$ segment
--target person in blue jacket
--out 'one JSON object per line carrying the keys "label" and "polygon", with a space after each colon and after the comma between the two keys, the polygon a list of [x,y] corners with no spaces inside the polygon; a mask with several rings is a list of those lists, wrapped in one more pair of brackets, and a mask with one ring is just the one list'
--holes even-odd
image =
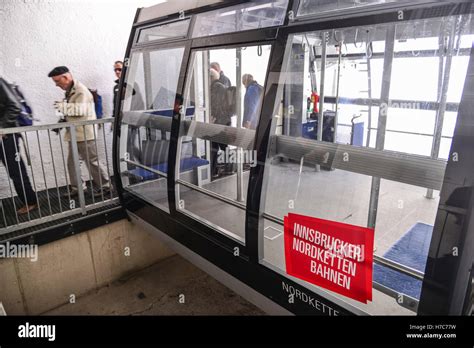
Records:
{"label": "person in blue jacket", "polygon": [[242,127],[250,129],[256,129],[258,121],[258,113],[263,94],[263,87],[256,82],[251,74],[244,74],[242,77],[242,84],[246,87],[246,91],[244,99],[244,109]]}

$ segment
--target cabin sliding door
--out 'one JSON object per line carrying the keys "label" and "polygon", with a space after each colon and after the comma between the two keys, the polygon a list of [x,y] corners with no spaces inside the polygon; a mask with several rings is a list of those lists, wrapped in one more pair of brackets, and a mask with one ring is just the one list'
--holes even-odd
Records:
{"label": "cabin sliding door", "polygon": [[268,45],[196,50],[192,52],[186,83],[184,106],[181,115],[181,119],[176,178],[177,210],[206,225],[240,243],[245,244],[245,213],[250,169],[256,165],[256,153],[254,152],[255,130],[258,124],[264,91],[264,84],[272,46]]}
{"label": "cabin sliding door", "polygon": [[120,143],[120,162],[121,176],[124,189],[132,192],[143,199],[169,213],[168,200],[167,174],[168,170],[168,156],[170,140],[172,117],[175,111],[176,93],[184,51],[184,47],[161,49],[146,49],[133,51],[129,62],[123,96],[123,101]]}
{"label": "cabin sliding door", "polygon": [[282,274],[287,274],[289,250],[285,249],[283,219],[291,213],[332,222],[375,230],[373,281],[373,298],[366,305],[301,279],[292,278],[314,291],[334,301],[371,314],[413,314],[417,312],[422,283],[448,159],[453,159],[450,149],[469,61],[474,31],[470,16],[461,15],[412,21],[297,33],[289,36],[274,114],[265,174],[261,211],[264,221],[261,225],[260,242],[264,246],[260,255],[261,263]]}

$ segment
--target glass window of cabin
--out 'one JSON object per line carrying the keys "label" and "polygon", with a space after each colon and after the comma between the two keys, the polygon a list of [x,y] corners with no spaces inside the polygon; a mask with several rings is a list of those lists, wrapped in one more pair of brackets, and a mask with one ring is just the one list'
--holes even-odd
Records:
{"label": "glass window of cabin", "polygon": [[245,212],[250,169],[256,165],[256,154],[254,150],[255,132],[260,116],[260,111],[264,95],[264,87],[271,48],[269,45],[193,51],[186,81],[185,106],[181,116],[181,123],[178,156],[179,170],[176,174],[177,182],[177,207],[180,211],[213,228],[219,232],[241,243],[245,243]]}
{"label": "glass window of cabin", "polygon": [[260,0],[208,12],[197,14],[192,36],[194,38],[234,32],[278,26],[283,24],[287,12],[288,0],[264,1]]}
{"label": "glass window of cabin", "polygon": [[376,5],[381,5],[393,3],[398,2],[406,2],[408,1],[392,0],[324,0],[302,0],[299,4],[297,16],[319,15],[331,14],[337,11],[348,10],[352,10],[360,8],[364,9],[372,7]]}
{"label": "glass window of cabin", "polygon": [[168,158],[172,117],[175,112],[176,91],[184,52],[184,47],[147,50],[133,52],[129,61],[122,104],[122,120],[120,140],[120,148],[121,174],[124,188],[166,211],[169,211],[167,182]]}
{"label": "glass window of cabin", "polygon": [[138,38],[138,43],[143,43],[155,41],[163,41],[173,39],[185,38],[188,32],[190,21],[190,19],[186,19],[175,22],[168,23],[147,28],[141,29]]}
{"label": "glass window of cabin", "polygon": [[[293,34],[288,39],[276,103],[266,166],[262,202],[263,221],[260,241],[263,245],[261,263],[282,274],[286,273],[283,231],[283,219],[288,212],[375,229],[374,297],[372,303],[364,304],[348,299],[304,281],[292,278],[317,293],[346,306],[372,314],[414,314],[420,294],[422,281],[402,274],[397,278],[392,277],[395,270],[383,267],[376,261],[386,259],[395,261],[394,254],[400,245],[405,245],[405,260],[396,260],[423,273],[439,202],[439,191],[442,185],[470,55],[473,29],[470,16],[453,16],[402,23],[394,23]],[[322,108],[311,103],[312,92],[324,97]],[[329,9],[341,5],[341,1],[326,2]],[[327,42],[325,65],[323,61],[323,42]],[[322,1],[303,1],[301,5],[318,4]],[[411,305],[399,298],[414,300]],[[416,258],[420,262],[412,263],[409,258]],[[324,72],[324,84],[320,83]],[[321,133],[319,123],[322,116]]]}

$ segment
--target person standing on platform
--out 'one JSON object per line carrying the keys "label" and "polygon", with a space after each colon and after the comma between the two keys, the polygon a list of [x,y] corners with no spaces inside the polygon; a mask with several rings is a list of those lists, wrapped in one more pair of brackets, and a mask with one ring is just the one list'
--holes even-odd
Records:
{"label": "person standing on platform", "polygon": [[224,73],[221,69],[220,65],[218,62],[214,62],[210,64],[210,68],[213,69],[218,72],[219,76],[219,82],[223,84],[226,88],[231,87],[231,85],[232,85],[230,80]]}
{"label": "person standing on platform", "polygon": [[[220,82],[220,76],[218,72],[211,68],[210,71],[210,79],[211,83],[210,88],[210,109],[211,123],[228,126],[231,126],[231,116],[226,109],[225,99],[226,97],[226,88],[223,83]],[[227,168],[226,164],[222,163],[218,163],[218,154],[220,150],[225,152],[228,146],[229,145],[223,143],[211,142],[211,174],[213,179],[217,178],[221,175],[221,171],[225,171]]]}
{"label": "person standing on platform", "polygon": [[[0,135],[0,157],[1,161],[5,166],[9,176],[13,182],[15,190],[20,201],[25,205],[16,211],[19,214],[25,214],[37,208],[37,201],[35,192],[32,187],[27,172],[26,167],[22,158],[19,154],[19,141],[20,135],[16,134],[8,134],[4,135]],[[9,83],[0,77],[0,128],[12,128],[18,126],[17,119],[21,112],[21,106],[15,95]]]}
{"label": "person standing on platform", "polygon": [[246,91],[244,99],[244,107],[243,120],[242,127],[250,129],[256,129],[258,121],[258,113],[262,98],[263,94],[263,87],[255,81],[251,74],[244,74],[242,77],[242,84],[246,87]]}
{"label": "person standing on platform", "polygon": [[[53,69],[48,75],[58,87],[65,91],[65,102],[56,105],[58,109],[65,117],[66,122],[73,122],[95,120],[96,118],[93,96],[87,87],[78,81],[73,79],[72,75],[68,68],[64,66],[60,66]],[[96,149],[94,125],[76,126],[76,135],[79,158],[84,160],[93,179],[95,186],[99,188],[97,195],[110,193],[110,181],[107,175],[104,167],[99,161]],[[72,152],[71,144],[69,144],[69,150],[67,164],[72,189],[70,194],[76,196],[78,193],[78,185],[80,184],[86,189],[81,177],[77,177]],[[68,127],[64,140],[71,143],[71,135]]]}

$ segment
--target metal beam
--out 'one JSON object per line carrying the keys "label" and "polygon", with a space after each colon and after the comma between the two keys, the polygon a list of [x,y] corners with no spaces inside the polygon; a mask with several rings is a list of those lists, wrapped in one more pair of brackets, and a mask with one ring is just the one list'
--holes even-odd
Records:
{"label": "metal beam", "polygon": [[[335,107],[334,128],[334,137],[333,142],[336,143],[338,131],[339,108],[340,87],[341,69],[342,51],[344,43],[344,39],[342,38],[337,44],[339,48],[338,59],[337,67],[336,86],[336,98]],[[337,41],[335,31],[334,33],[334,37]],[[323,126],[321,123],[320,127],[322,130]]]}
{"label": "metal beam", "polygon": [[59,123],[43,125],[38,125],[21,127],[21,130],[17,127],[9,128],[0,128],[0,135],[12,134],[30,132],[34,132],[44,130],[63,129],[72,127],[76,127],[80,128],[80,126],[91,125],[99,125],[107,123],[113,123],[115,119],[111,118],[104,119],[99,119],[86,121],[68,122]]}
{"label": "metal beam", "polygon": [[143,127],[149,129],[157,129],[166,132],[171,132],[172,117],[155,115],[146,112],[136,111],[129,111],[127,112],[123,112],[122,124],[130,125],[136,127]]}
{"label": "metal beam", "polygon": [[167,178],[167,174],[163,172],[157,170],[153,168],[149,167],[137,162],[129,160],[123,159],[122,161],[138,167],[153,173],[156,174],[162,178]]}
{"label": "metal beam", "polygon": [[255,138],[255,130],[250,129],[238,128],[216,124],[209,124],[201,122],[191,121],[188,120],[184,122],[185,132],[188,136],[220,143],[240,147],[246,150],[253,150]]}
{"label": "metal beam", "polygon": [[[434,49],[432,50],[422,50],[406,51],[394,52],[394,58],[432,58],[444,53]],[[365,53],[348,53],[343,57],[347,60],[361,60],[365,59]],[[470,48],[464,48],[459,50],[458,56],[464,56],[468,57],[470,54]],[[374,52],[371,58],[374,59],[383,59],[385,54],[384,52]],[[338,59],[338,55],[333,54],[327,56],[327,59]],[[321,58],[321,56],[316,56],[316,58]]]}
{"label": "metal beam", "polygon": [[[321,40],[322,40],[321,68],[320,85],[320,89],[319,112],[318,119],[317,136],[317,140],[322,142],[323,132],[324,112],[325,90],[326,61],[327,49],[328,33],[323,31]],[[316,167],[316,171],[320,171],[320,167],[318,164]]]}
{"label": "metal beam", "polygon": [[[443,62],[443,53],[440,58],[440,69],[439,73],[442,77],[441,84],[441,89],[438,88],[438,98],[439,108],[437,112],[434,135],[431,152],[431,158],[438,158],[441,144],[442,133],[444,122],[444,118],[446,111],[447,100],[451,69],[453,58],[453,51],[457,26],[452,17],[448,25],[451,25],[448,41],[448,45],[443,75],[441,75]],[[433,198],[433,190],[427,190],[427,198]],[[440,45],[440,52],[444,46],[444,40],[441,40]]]}
{"label": "metal beam", "polygon": [[[389,106],[390,98],[390,86],[391,80],[393,59],[394,59],[396,24],[391,24],[387,29],[385,47],[385,55],[382,80],[381,95],[381,105],[385,104]],[[368,219],[367,226],[374,229],[376,222],[381,176],[373,176],[370,197]],[[381,107],[379,111],[378,125],[378,129],[376,143],[376,150],[380,151],[380,152],[384,150],[386,127],[387,123],[387,116],[386,111],[389,109]]]}
{"label": "metal beam", "polygon": [[207,196],[215,199],[227,204],[231,205],[244,211],[246,210],[246,205],[238,201],[233,200],[223,195],[214,192],[209,190],[204,189],[196,185],[189,183],[189,182],[178,179],[176,183],[191,189]]}
{"label": "metal beam", "polygon": [[[441,105],[437,102],[427,101],[411,100],[391,99],[389,106],[391,108],[395,108],[411,110],[420,110],[437,111]],[[339,104],[367,106],[372,105],[370,106],[379,107],[382,103],[381,99],[374,98],[355,98],[339,97]],[[451,112],[458,112],[459,107],[459,103],[446,103],[446,111]],[[328,96],[324,98],[324,103],[332,104],[336,104],[336,97],[332,96]]]}
{"label": "metal beam", "polygon": [[[236,67],[236,98],[237,128],[242,129],[242,109],[241,105],[242,79],[242,49],[237,47],[236,52],[236,62],[238,63]],[[237,188],[236,186],[237,194],[237,201],[242,202],[244,201],[243,184],[243,165],[241,160],[242,156],[242,148],[238,147],[237,150],[237,166]]]}
{"label": "metal beam", "polygon": [[366,147],[370,147],[371,136],[372,120],[372,101],[371,103],[372,97],[372,68],[371,57],[366,53],[367,72],[368,88],[368,97],[370,101],[368,107],[368,129],[367,134]]}
{"label": "metal beam", "polygon": [[[149,51],[144,51],[142,52],[143,56],[143,62],[145,86],[146,109],[152,109],[153,107],[153,99],[152,82],[151,78],[152,74],[151,67],[151,52]],[[128,85],[130,89],[130,87],[132,86]]]}
{"label": "metal beam", "polygon": [[441,160],[437,160],[426,157],[388,151],[381,151],[373,149],[348,145],[314,141],[314,140],[284,136],[274,136],[271,142],[275,142],[275,154],[270,155],[282,154],[290,159],[299,162],[303,156],[306,163],[323,164],[338,169],[360,174],[427,188],[440,189],[442,185],[447,162]]}

